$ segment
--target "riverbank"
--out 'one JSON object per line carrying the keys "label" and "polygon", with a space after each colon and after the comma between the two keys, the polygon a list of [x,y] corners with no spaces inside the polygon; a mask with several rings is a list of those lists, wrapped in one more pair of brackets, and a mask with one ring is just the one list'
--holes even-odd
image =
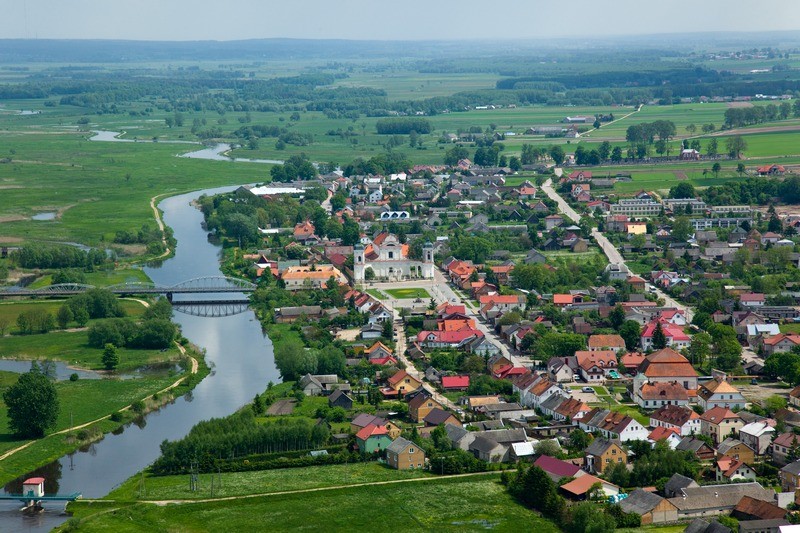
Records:
{"label": "riverbank", "polygon": [[[187,352],[181,345],[180,350],[186,357],[188,372],[175,379],[174,375],[157,378],[144,378],[125,381],[104,379],[60,382],[56,384],[61,402],[61,409],[56,431],[40,439],[25,441],[20,445],[4,439],[5,446],[17,444],[0,454],[0,483],[4,484],[26,473],[48,464],[62,456],[87,447],[100,440],[110,433],[116,433],[133,424],[143,424],[145,415],[158,410],[171,403],[178,397],[190,392],[210,371],[204,362],[203,355],[196,347]],[[5,378],[0,384],[3,388],[16,380],[17,374],[2,373]],[[5,406],[0,407],[0,421],[6,421]]]}

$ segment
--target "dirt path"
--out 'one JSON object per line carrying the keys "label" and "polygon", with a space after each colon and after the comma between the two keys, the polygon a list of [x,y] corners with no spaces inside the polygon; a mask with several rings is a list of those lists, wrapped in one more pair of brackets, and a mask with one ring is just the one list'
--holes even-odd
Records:
{"label": "dirt path", "polygon": [[[42,439],[33,440],[25,444],[6,452],[0,456],[0,461],[4,460],[9,457],[37,442],[58,435],[66,434],[73,431],[82,429],[102,421],[111,417],[111,414],[109,414],[94,420],[75,426],[70,427],[50,434]],[[178,380],[165,388],[146,397],[142,400],[150,400],[153,396],[162,394],[175,388],[181,384],[188,376],[181,376]],[[199,367],[199,363],[195,358],[188,356],[191,361],[191,374],[197,374]],[[176,344],[181,354],[186,355],[186,349],[176,342]],[[133,404],[130,404],[118,410],[123,411],[130,410]]]}
{"label": "dirt path", "polygon": [[156,205],[156,200],[162,197],[170,195],[172,193],[166,193],[152,197],[150,201],[150,206],[154,214],[155,220],[159,229],[162,234],[162,242],[165,248],[165,252],[155,258],[157,260],[167,257],[171,254],[171,250],[168,245],[165,232],[165,226],[162,219],[161,214]]}
{"label": "dirt path", "polygon": [[[600,126],[607,126],[628,118],[632,115],[639,112],[643,107],[641,104],[637,109],[619,118],[612,121],[608,122]],[[596,131],[601,131],[601,128],[593,128],[583,133],[579,133],[578,136],[579,138],[589,134]]]}
{"label": "dirt path", "polygon": [[679,180],[687,180],[688,178],[687,174],[683,171],[674,171],[674,173],[675,177]]}
{"label": "dirt path", "polygon": [[[212,498],[189,500],[182,499],[168,500],[136,500],[135,503],[146,503],[160,506],[215,502],[278,496],[319,492],[345,489],[357,487],[390,485],[406,483],[423,483],[428,481],[444,479],[453,479],[491,475],[496,475],[499,471],[490,471],[486,472],[428,477],[408,479],[368,482],[344,485],[274,492]],[[101,499],[88,499],[82,501],[93,503],[126,503],[121,501]]]}

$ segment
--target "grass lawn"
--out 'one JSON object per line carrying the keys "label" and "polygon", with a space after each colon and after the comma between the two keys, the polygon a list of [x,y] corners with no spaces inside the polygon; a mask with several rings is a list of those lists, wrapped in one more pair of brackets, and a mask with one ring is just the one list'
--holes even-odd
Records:
{"label": "grass lawn", "polygon": [[781,324],[779,327],[781,333],[800,333],[800,323],[788,323],[784,324]]}
{"label": "grass lawn", "polygon": [[[9,359],[38,360],[46,359],[66,362],[71,365],[87,369],[99,370],[103,369],[102,359],[103,349],[88,346],[88,331],[71,332],[60,331],[44,334],[6,336],[0,339],[0,357]],[[118,348],[120,363],[117,370],[121,372],[132,371],[144,365],[176,361],[182,359],[177,347],[173,346],[165,351]]]}
{"label": "grass lawn", "polygon": [[[219,478],[215,473],[214,488],[214,497],[221,497],[251,494],[255,491],[259,493],[267,493],[357,484],[400,479],[413,479],[432,475],[420,470],[398,471],[376,462],[336,465],[313,466],[300,469],[296,468],[244,472],[224,473]],[[195,492],[188,491],[187,475],[165,476],[146,476],[145,481],[146,495],[139,496],[141,479],[139,475],[132,477],[108,495],[108,499],[124,500],[201,499],[210,497],[211,474],[200,474],[199,479],[199,490]]]}
{"label": "grass lawn", "polygon": [[385,289],[384,292],[397,299],[406,299],[419,298],[430,299],[431,296],[427,290],[423,288],[402,288],[398,289]]}
{"label": "grass lawn", "polygon": [[649,425],[649,417],[640,412],[635,406],[625,405],[614,405],[611,410],[618,412],[623,413],[630,416],[646,427]]}
{"label": "grass lawn", "polygon": [[[116,270],[104,270],[85,273],[86,280],[86,284],[98,287],[104,287],[121,283],[144,282],[150,282],[150,279],[143,270],[134,268],[125,268]],[[52,284],[52,275],[48,274],[39,278],[28,287],[35,290]]]}
{"label": "grass lawn", "polygon": [[[117,380],[81,380],[74,382],[66,381],[55,383],[61,405],[55,431],[69,428],[71,424],[78,425],[106,416],[169,385],[175,381],[176,377],[163,377],[121,381]],[[71,436],[64,434],[46,437],[35,442],[23,451],[17,453],[0,462],[0,482],[5,483],[22,474],[52,461],[76,448],[79,443],[74,442]],[[29,441],[19,439],[9,432],[6,406],[0,401],[0,452],[5,452]],[[119,427],[119,423],[107,419],[86,429],[89,434],[105,433]],[[2,379],[3,389],[14,380]]]}
{"label": "grass lawn", "polygon": [[[19,331],[16,323],[17,317],[22,313],[34,309],[43,309],[55,316],[58,310],[63,304],[64,300],[34,300],[16,301],[0,300],[0,324],[6,324],[6,333],[13,333]],[[145,308],[141,303],[131,300],[120,300],[120,303],[128,316],[136,317],[140,315],[144,312]],[[75,322],[68,325],[75,326]]]}
{"label": "grass lawn", "polygon": [[385,294],[377,289],[367,289],[366,292],[372,296],[380,300],[386,300],[387,298]]}
{"label": "grass lawn", "polygon": [[[314,492],[313,505],[309,505],[309,495],[303,493],[221,502],[161,507],[144,504],[134,504],[89,518],[81,524],[81,532],[136,532],[146,529],[194,531],[223,531],[260,529],[268,522],[270,530],[283,531],[314,528],[330,531],[374,530],[388,511],[400,519],[392,520],[392,531],[484,531],[488,529],[500,532],[535,530],[541,533],[558,532],[556,526],[514,502],[499,483],[497,475],[481,475],[467,478],[444,479],[376,486],[356,487]],[[110,504],[78,502],[69,506],[80,519],[110,508]],[[381,517],[375,516],[378,509]]]}

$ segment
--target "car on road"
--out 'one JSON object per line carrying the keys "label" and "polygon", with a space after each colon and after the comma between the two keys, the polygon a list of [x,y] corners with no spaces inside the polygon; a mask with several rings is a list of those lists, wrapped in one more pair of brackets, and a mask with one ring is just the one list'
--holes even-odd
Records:
{"label": "car on road", "polygon": [[592,387],[584,386],[586,387],[582,387],[581,391],[584,392],[588,393],[592,393],[595,392],[593,388]]}

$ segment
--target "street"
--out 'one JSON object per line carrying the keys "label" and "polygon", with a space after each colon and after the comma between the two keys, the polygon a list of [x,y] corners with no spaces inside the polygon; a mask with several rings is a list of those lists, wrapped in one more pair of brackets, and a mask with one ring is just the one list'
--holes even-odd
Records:
{"label": "street", "polygon": [[[625,264],[624,258],[617,248],[613,245],[604,234],[593,227],[591,235],[594,239],[608,259],[610,263]],[[552,180],[548,179],[542,186],[542,190],[547,194],[550,199],[556,202],[559,207],[560,211],[577,224],[580,220],[578,213],[556,192],[552,186]],[[648,291],[650,287],[655,289],[655,294],[664,300],[666,306],[676,308],[682,311],[688,322],[691,323],[694,315],[693,310],[688,306],[678,302],[664,292],[659,288],[648,284]]]}

